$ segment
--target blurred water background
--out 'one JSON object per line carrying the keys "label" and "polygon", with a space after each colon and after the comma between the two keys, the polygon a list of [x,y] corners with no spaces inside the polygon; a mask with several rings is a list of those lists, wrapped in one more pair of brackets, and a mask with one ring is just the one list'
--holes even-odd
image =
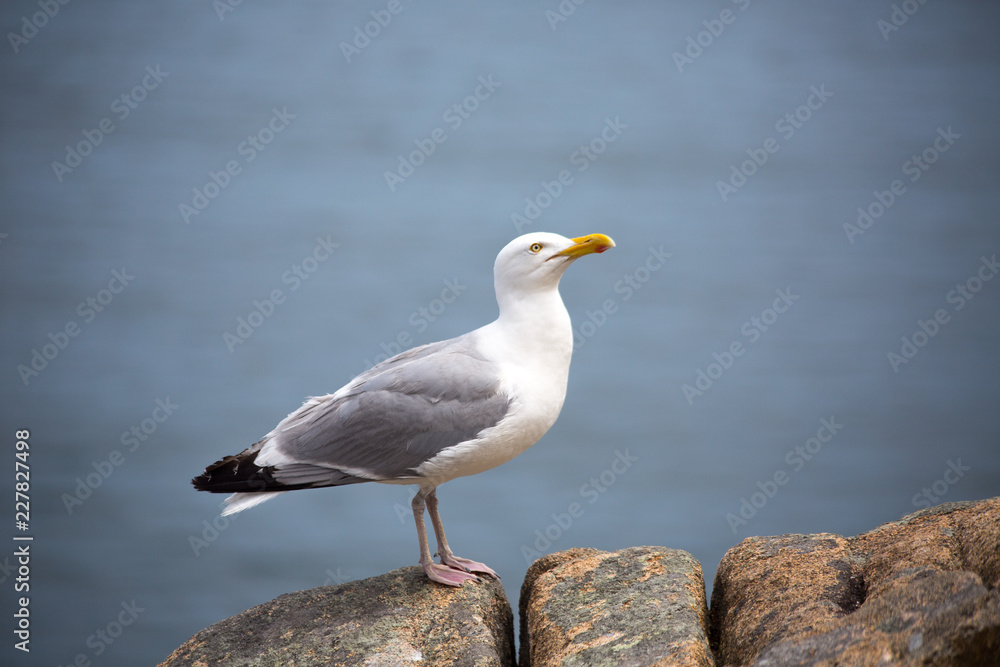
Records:
{"label": "blurred water background", "polygon": [[[498,569],[514,607],[523,575],[533,557],[577,545],[609,550],[648,543],[686,549],[702,562],[709,587],[723,552],[749,535],[828,531],[851,536],[935,503],[1000,496],[998,212],[1000,5],[980,2],[566,2],[469,4],[440,2],[43,2],[19,0],[3,3],[0,237],[3,343],[0,352],[4,498],[13,498],[15,429],[31,430],[31,654],[13,650],[13,540],[4,549],[4,664],[154,664],[200,628],[286,592],[377,575],[418,559],[407,487],[368,485],[289,494],[226,522],[218,519],[219,496],[195,493],[188,483],[205,465],[254,442],[307,396],[331,392],[389,351],[460,334],[493,319],[492,261],[505,242],[527,230],[610,234],[619,247],[573,265],[561,286],[578,338],[563,416],[539,445],[504,467],[441,487],[442,511],[455,551]],[[9,537],[18,534],[8,499]]]}

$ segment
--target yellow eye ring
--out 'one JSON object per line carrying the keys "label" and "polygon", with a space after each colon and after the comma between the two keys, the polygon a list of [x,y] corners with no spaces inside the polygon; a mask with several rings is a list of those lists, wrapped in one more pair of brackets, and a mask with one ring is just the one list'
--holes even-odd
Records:
{"label": "yellow eye ring", "polygon": [[535,242],[530,245],[529,249],[531,252],[536,254],[542,250],[543,246],[541,243]]}

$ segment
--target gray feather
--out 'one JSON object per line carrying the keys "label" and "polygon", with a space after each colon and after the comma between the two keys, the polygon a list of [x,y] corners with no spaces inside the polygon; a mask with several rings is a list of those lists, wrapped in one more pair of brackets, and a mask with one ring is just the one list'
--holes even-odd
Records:
{"label": "gray feather", "polygon": [[476,352],[472,333],[461,337],[412,349],[375,366],[352,382],[350,391],[336,398],[329,397],[309,402],[282,422],[276,429],[280,451],[303,465],[277,465],[274,469],[275,478],[292,483],[319,481],[338,475],[336,469],[359,471],[375,480],[397,479],[415,476],[414,469],[444,449],[475,438],[480,432],[497,424],[507,413],[511,400],[500,391],[496,366]]}

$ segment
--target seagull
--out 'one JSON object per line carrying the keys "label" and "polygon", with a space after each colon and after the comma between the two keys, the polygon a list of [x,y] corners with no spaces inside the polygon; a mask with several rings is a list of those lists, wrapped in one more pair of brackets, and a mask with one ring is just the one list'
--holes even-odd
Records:
{"label": "seagull", "polygon": [[[419,541],[421,567],[433,582],[456,587],[481,575],[500,578],[488,565],[453,555],[438,510],[437,486],[456,478],[480,473],[507,462],[534,445],[554,424],[564,403],[573,344],[571,320],[558,291],[560,277],[575,259],[614,247],[613,239],[600,233],[573,238],[538,231],[517,237],[499,252],[493,269],[499,316],[495,321],[458,337],[413,348],[371,367],[333,394],[309,398],[262,439],[237,455],[220,459],[191,481],[197,490],[233,494],[226,499],[222,515],[237,513],[287,491],[370,482],[418,485],[411,504]],[[424,520],[425,509],[435,532],[440,563],[435,563],[430,552]]]}

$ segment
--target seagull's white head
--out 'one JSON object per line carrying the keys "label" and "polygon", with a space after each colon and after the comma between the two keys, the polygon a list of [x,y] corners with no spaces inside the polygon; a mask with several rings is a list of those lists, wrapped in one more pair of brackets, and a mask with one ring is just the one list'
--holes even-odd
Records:
{"label": "seagull's white head", "polygon": [[564,271],[575,260],[587,254],[600,253],[616,245],[611,238],[602,234],[593,234],[571,239],[557,234],[542,232],[535,232],[520,236],[505,246],[498,255],[494,266],[495,286],[498,300],[502,309],[507,298],[521,298],[528,295],[555,290]]}

